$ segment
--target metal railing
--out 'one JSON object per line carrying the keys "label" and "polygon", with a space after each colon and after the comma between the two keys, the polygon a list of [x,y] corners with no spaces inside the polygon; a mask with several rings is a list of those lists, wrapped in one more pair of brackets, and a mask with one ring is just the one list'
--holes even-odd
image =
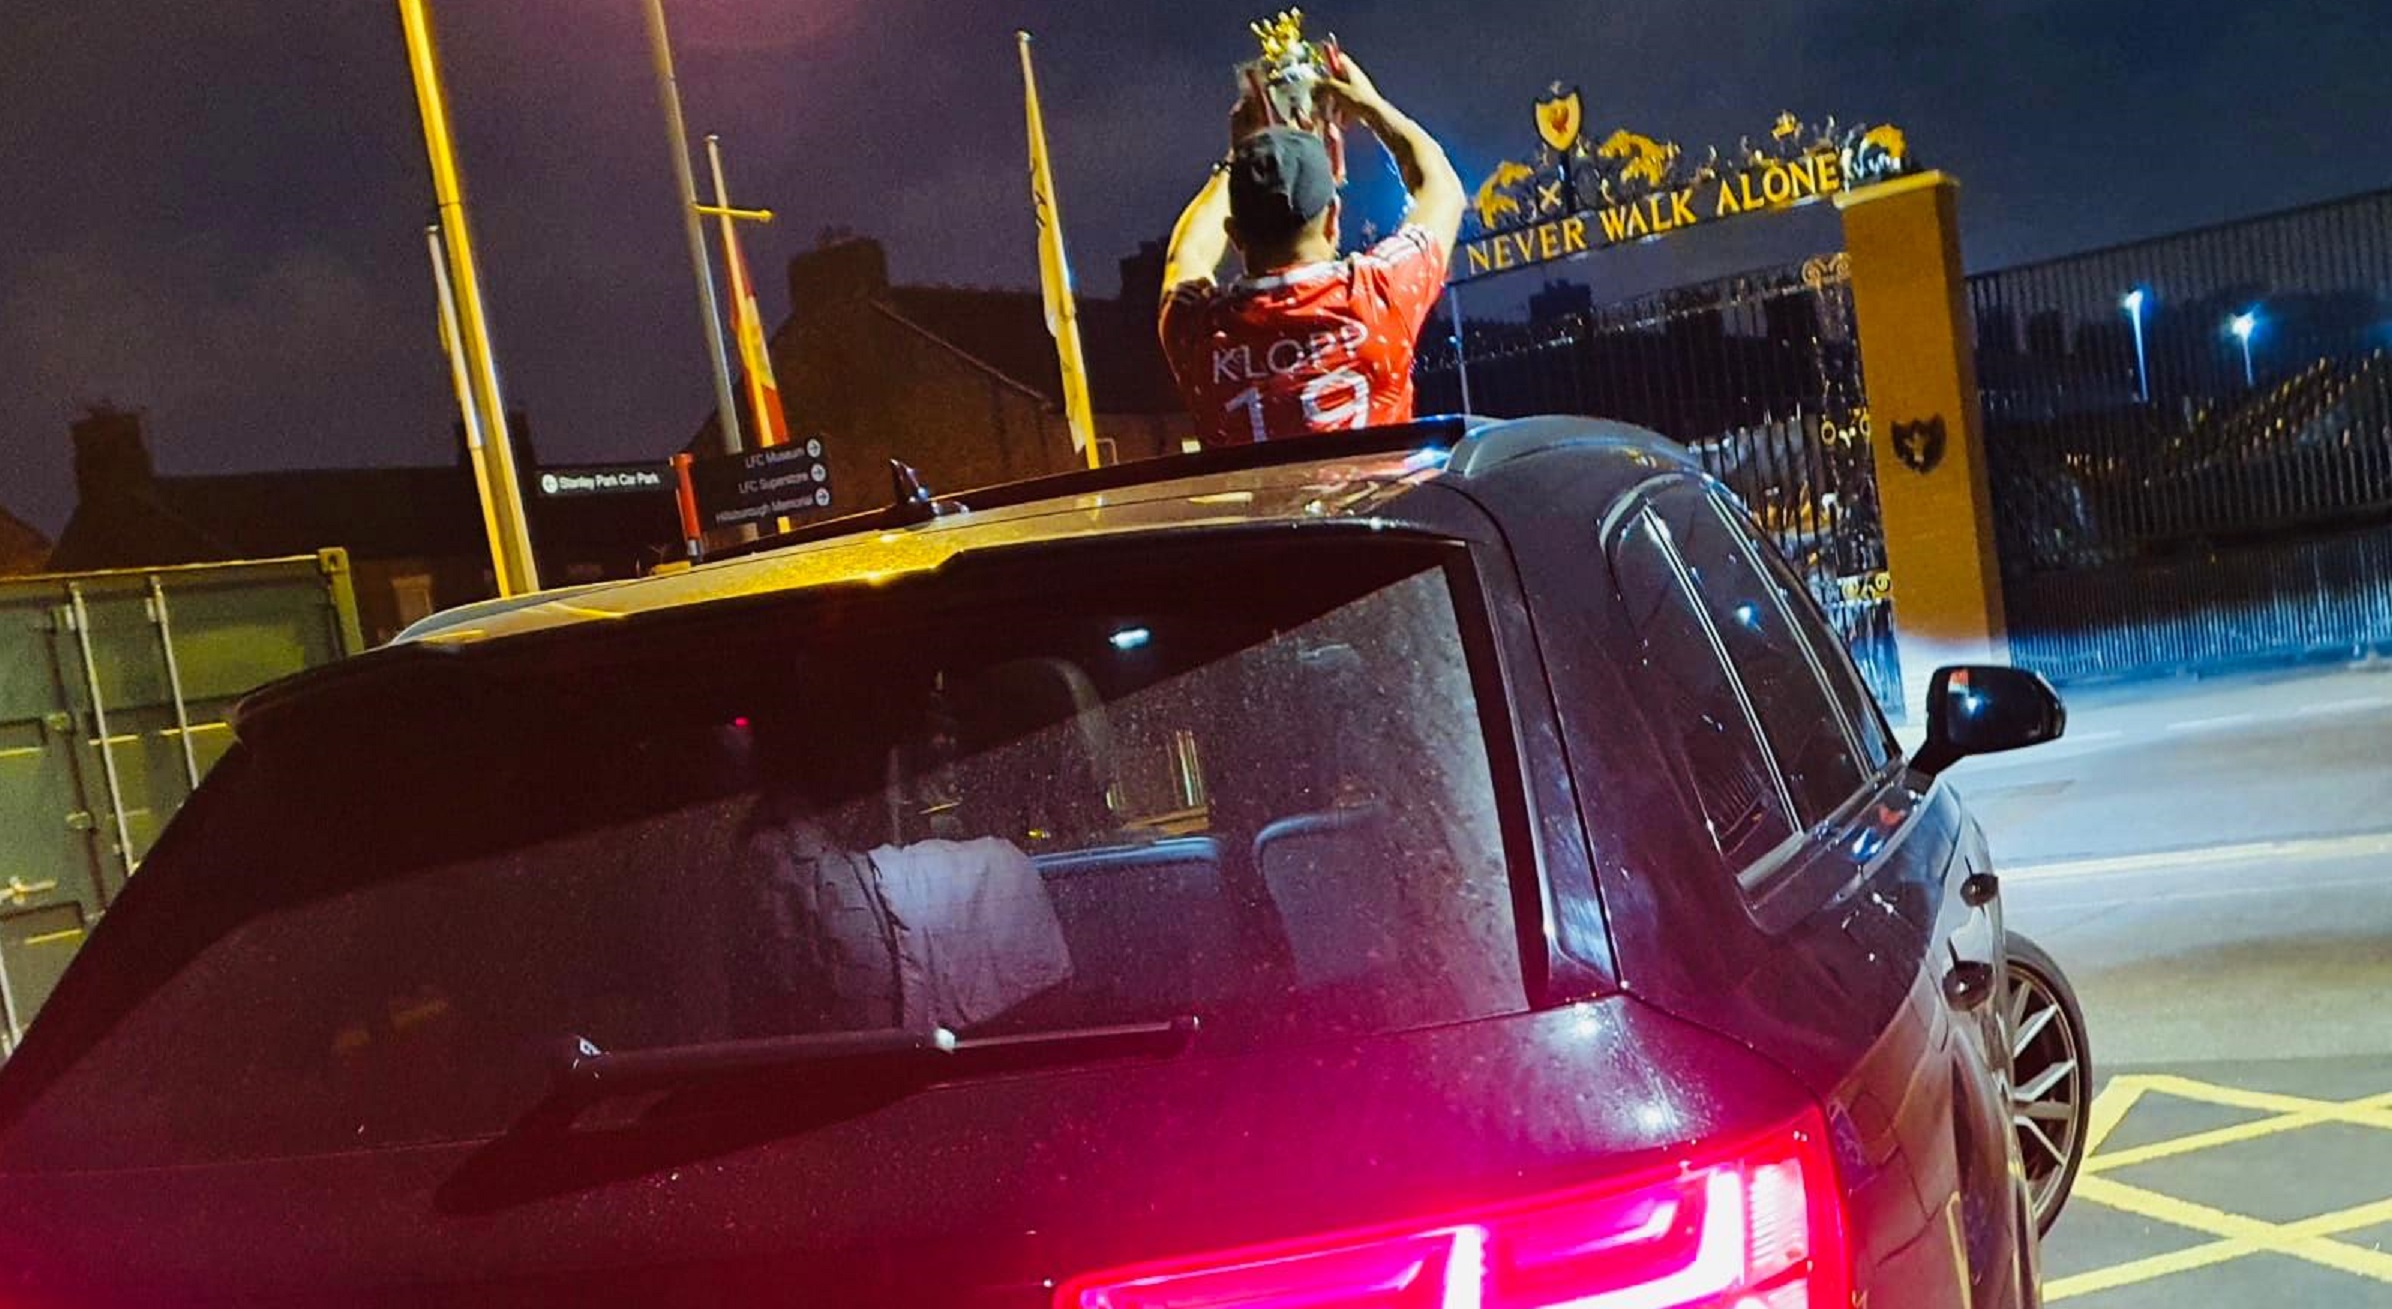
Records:
{"label": "metal railing", "polygon": [[[1791,561],[1842,636],[1880,701],[1898,710],[1902,700],[1885,574],[1885,554],[1867,435],[1869,424],[1845,260],[1836,255],[1520,323],[1474,323],[1465,340],[1473,411],[1495,417],[1572,413],[1607,417],[1651,428],[1686,445],[1710,473],[1732,489]],[[1458,411],[1463,390],[1452,339],[1424,341],[1416,369],[1419,408],[1429,413]]]}
{"label": "metal railing", "polygon": [[2392,195],[2389,191],[1973,277],[1969,286],[2014,658],[2062,679],[2196,669],[2242,660],[2290,658],[2392,643],[2392,583],[2373,535],[2392,526]]}
{"label": "metal railing", "polygon": [[[1635,423],[1688,443],[1757,424],[1863,405],[1846,265],[1839,255],[1638,297],[1529,322],[1473,322],[1466,339],[1474,411],[1499,418],[1544,413],[1584,413]],[[1421,412],[1454,412],[1460,409],[1460,384],[1451,337],[1434,332],[1422,345],[1415,371]]]}

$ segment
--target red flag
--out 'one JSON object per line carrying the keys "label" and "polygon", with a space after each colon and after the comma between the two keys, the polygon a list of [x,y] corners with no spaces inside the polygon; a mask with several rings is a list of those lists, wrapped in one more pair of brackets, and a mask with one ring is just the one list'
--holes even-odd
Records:
{"label": "red flag", "polygon": [[767,347],[767,341],[752,281],[732,222],[723,223],[726,271],[730,284],[735,332],[759,447],[779,446],[789,442],[788,427]]}

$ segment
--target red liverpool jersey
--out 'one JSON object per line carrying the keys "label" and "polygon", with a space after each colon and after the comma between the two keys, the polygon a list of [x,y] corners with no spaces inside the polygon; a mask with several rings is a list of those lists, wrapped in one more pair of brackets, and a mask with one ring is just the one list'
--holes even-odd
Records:
{"label": "red liverpool jersey", "polygon": [[1413,417],[1412,369],[1416,339],[1441,292],[1447,269],[1447,254],[1433,236],[1418,226],[1407,226],[1364,253],[1220,286],[1203,280],[1174,287],[1161,311],[1162,344],[1195,420],[1197,434],[1208,445],[1236,445],[1298,435],[1405,422]]}

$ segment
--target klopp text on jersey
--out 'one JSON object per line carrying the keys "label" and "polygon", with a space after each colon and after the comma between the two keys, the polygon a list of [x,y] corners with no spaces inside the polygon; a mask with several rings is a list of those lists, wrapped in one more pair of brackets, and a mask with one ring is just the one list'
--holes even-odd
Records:
{"label": "klopp text on jersey", "polygon": [[1202,280],[1174,287],[1161,312],[1163,346],[1205,443],[1223,445],[1409,421],[1414,406],[1411,374],[1415,342],[1442,289],[1447,260],[1435,239],[1418,227],[1407,227],[1364,253],[1220,286]]}

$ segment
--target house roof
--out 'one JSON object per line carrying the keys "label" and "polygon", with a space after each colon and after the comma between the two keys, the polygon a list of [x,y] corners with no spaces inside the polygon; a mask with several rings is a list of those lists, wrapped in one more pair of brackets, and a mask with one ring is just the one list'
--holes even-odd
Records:
{"label": "house roof", "polygon": [[[1054,341],[1046,327],[1042,295],[1034,291],[915,286],[891,286],[880,301],[904,320],[962,354],[1058,405],[1061,401],[1060,371]],[[1176,413],[1182,405],[1160,347],[1154,320],[1127,301],[1083,298],[1076,305],[1093,409],[1101,413]]]}
{"label": "house roof", "polygon": [[51,545],[47,537],[4,509],[0,509],[0,575],[37,571],[44,567]]}
{"label": "house roof", "polygon": [[274,557],[339,545],[364,558],[472,554],[487,547],[474,479],[463,467],[447,466],[276,471],[210,476],[160,477],[150,492],[155,504],[216,548],[238,557]]}

